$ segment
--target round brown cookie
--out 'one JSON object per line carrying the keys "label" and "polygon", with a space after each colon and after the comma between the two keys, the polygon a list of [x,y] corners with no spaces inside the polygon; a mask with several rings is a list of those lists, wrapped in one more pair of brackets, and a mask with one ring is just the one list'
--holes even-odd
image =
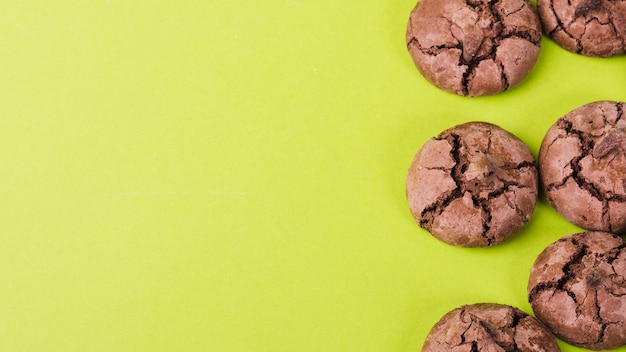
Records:
{"label": "round brown cookie", "polygon": [[626,245],[620,236],[604,232],[586,232],[566,236],[548,246],[537,258],[531,269],[528,285],[528,299],[537,318],[545,323],[551,331],[569,343],[584,348],[596,350],[611,349],[626,345]]}
{"label": "round brown cookie", "polygon": [[423,76],[434,85],[444,90],[464,96],[485,96],[503,92],[515,86],[527,76],[537,61],[542,37],[540,23],[535,8],[526,0],[419,0],[409,18],[406,35],[407,46],[415,64]]}
{"label": "round brown cookie", "polygon": [[465,305],[445,314],[429,333],[422,348],[422,352],[463,351],[467,352],[476,351],[505,351],[534,352],[556,352],[560,350],[554,337],[542,323],[526,313],[514,307],[500,304],[488,303],[480,303],[471,305]]}
{"label": "round brown cookie", "polygon": [[537,0],[537,8],[544,32],[559,45],[569,51],[591,57],[608,57],[622,54],[626,52],[626,1],[622,0]]}
{"label": "round brown cookie", "polygon": [[561,216],[572,223],[585,229],[618,233],[626,233],[626,184],[624,180],[626,173],[626,129],[625,102],[600,101],[584,105],[568,113],[559,119],[551,126],[542,142],[538,159],[543,190],[549,202]]}
{"label": "round brown cookie", "polygon": [[495,125],[483,122],[469,122],[451,128],[426,142],[417,153],[410,166],[406,182],[407,199],[411,211],[417,223],[439,239],[450,244],[463,247],[485,247],[500,243],[512,236],[525,225],[532,213],[538,196],[538,179],[535,161],[526,145],[512,134]]}

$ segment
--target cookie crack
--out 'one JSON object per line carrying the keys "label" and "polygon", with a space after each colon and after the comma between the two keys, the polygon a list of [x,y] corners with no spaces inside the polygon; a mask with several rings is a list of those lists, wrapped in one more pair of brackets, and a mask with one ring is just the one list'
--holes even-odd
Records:
{"label": "cookie crack", "polygon": [[568,175],[568,176],[564,178],[558,182],[554,182],[549,184],[545,186],[546,193],[560,188],[566,185],[568,181],[572,178],[571,175]]}
{"label": "cookie crack", "polygon": [[[484,331],[486,331],[491,339],[491,341],[499,347],[506,352],[514,352],[519,351],[517,344],[513,338],[510,344],[506,342],[508,341],[503,341],[498,338],[498,333],[494,331],[494,329],[488,324],[482,320],[479,320],[479,324],[480,324]],[[511,328],[515,331],[515,328],[508,326],[504,326],[502,327],[496,327],[496,330],[502,330],[507,328]]]}
{"label": "cookie crack", "polygon": [[[626,286],[626,278],[621,274],[617,272],[614,265],[614,261],[618,259],[621,254],[626,250],[626,243],[624,243],[619,246],[614,248],[605,256],[607,264],[609,264],[611,268],[611,274],[613,278],[612,280],[618,279],[620,286]],[[612,296],[617,297],[621,297],[626,296],[626,292],[616,292],[610,289],[608,291]],[[612,289],[612,286],[608,287]]]}
{"label": "cookie crack", "polygon": [[530,42],[536,46],[539,46],[541,42],[541,32],[532,29],[515,27],[504,28],[502,35],[502,38],[517,38],[525,40]]}
{"label": "cookie crack", "polygon": [[596,343],[600,343],[604,341],[605,332],[608,327],[611,323],[612,322],[605,322],[603,318],[601,317],[600,312],[601,308],[599,304],[597,294],[597,290],[594,296],[596,312],[596,317],[598,321],[600,324],[600,329]]}
{"label": "cookie crack", "polygon": [[[599,25],[604,26],[609,26],[613,30],[613,34],[617,34],[614,26],[612,26],[612,22],[609,17],[606,22],[602,22],[599,18],[595,16],[585,20],[585,26],[586,26],[594,22],[597,22]],[[584,34],[586,31],[583,32],[583,33]]]}
{"label": "cookie crack", "polygon": [[475,204],[479,205],[482,210],[484,215],[483,222],[483,227],[481,235],[487,242],[487,246],[491,246],[496,242],[495,234],[490,234],[491,227],[491,223],[493,219],[490,206],[489,205],[489,198],[485,199],[476,197],[477,196],[472,195],[472,199],[474,200]]}
{"label": "cookie crack", "polygon": [[580,315],[580,310],[578,306],[578,301],[574,292],[571,292],[566,286],[576,275],[572,267],[581,263],[588,251],[587,245],[580,244],[573,238],[568,240],[570,240],[574,246],[578,247],[576,252],[571,256],[567,263],[563,266],[562,271],[563,275],[555,281],[540,282],[531,289],[528,296],[531,303],[535,300],[536,296],[545,291],[552,291],[553,296],[556,291],[562,291],[572,298],[577,305],[575,314]]}
{"label": "cookie crack", "polygon": [[531,169],[535,169],[536,165],[534,161],[532,161],[525,160],[517,164],[503,164],[500,168],[507,171],[517,171],[530,168]]}
{"label": "cookie crack", "polygon": [[519,8],[513,10],[506,13],[505,12],[505,17],[508,17],[517,13],[521,11],[527,6],[528,6],[526,2],[522,2]]}
{"label": "cookie crack", "polygon": [[498,65],[500,72],[501,80],[503,84],[503,88],[505,91],[508,90],[510,85],[508,81],[508,78],[505,73],[505,68],[503,63],[499,60],[496,60],[494,57],[494,60]]}
{"label": "cookie crack", "polygon": [[[519,182],[498,178],[499,181],[503,182],[503,186],[499,188],[488,193],[487,200],[499,197],[499,196],[503,195],[507,196],[509,194],[515,195],[514,188],[520,189],[524,189],[531,188],[530,186],[519,183]],[[514,206],[514,202],[511,202],[508,197],[506,197],[509,204],[512,208],[514,208],[519,215],[523,215],[523,212],[520,211],[517,206]]]}
{"label": "cookie crack", "polygon": [[616,105],[617,115],[616,119],[616,123],[620,121],[624,113],[624,104],[625,103],[621,102],[617,104]]}
{"label": "cookie crack", "polygon": [[412,46],[416,47],[422,54],[431,56],[435,56],[440,54],[446,50],[455,49],[463,50],[462,49],[461,43],[452,45],[448,44],[443,44],[435,46],[428,47],[424,47],[420,44],[418,39],[416,37],[412,37],[407,44],[407,48],[410,48]]}
{"label": "cookie crack", "polygon": [[[459,66],[466,66],[467,68],[462,76],[461,83],[461,91],[464,96],[469,95],[469,85],[475,75],[476,68],[485,60],[492,60],[496,62],[495,58],[502,34],[502,18],[495,7],[499,0],[493,0],[486,2],[471,0],[467,0],[466,4],[472,8],[482,17],[483,13],[487,17],[493,18],[488,28],[494,32],[483,40],[476,51],[478,53],[483,49],[486,42],[493,42],[488,52],[473,57],[469,60],[465,60],[462,56],[459,62]],[[509,85],[505,76],[502,63],[498,63],[504,90],[508,89]]]}
{"label": "cookie crack", "polygon": [[[603,26],[608,26],[612,33],[612,37],[619,41],[620,49],[614,49],[610,55],[617,53],[623,53],[626,49],[626,38],[623,34],[617,27],[615,23],[619,22],[611,8],[605,8],[603,0],[586,0],[579,4],[576,9],[574,15],[574,20],[580,17],[585,17],[585,24],[582,36],[586,33],[587,26],[593,22],[595,22]],[[600,11],[607,16],[606,22],[601,21],[599,17],[592,12],[598,12]],[[612,0],[606,0],[610,2]]]}
{"label": "cookie crack", "polygon": [[619,246],[614,248],[605,256],[608,264],[612,266],[614,261],[618,258],[622,251],[626,250],[626,243],[624,243]]}
{"label": "cookie crack", "polygon": [[528,299],[530,303],[533,303],[538,295],[546,291],[551,292],[553,296],[556,289],[558,289],[558,281],[550,281],[546,282],[542,282],[538,283],[529,291],[528,295]]}
{"label": "cookie crack", "polygon": [[504,187],[501,188],[490,193],[489,196],[495,198],[504,195],[508,205],[509,205],[521,219],[525,218],[527,216],[522,209],[519,208],[516,204],[515,199],[511,200],[510,196],[513,196],[514,199],[516,195],[516,191],[512,188],[523,189],[527,189],[532,187],[516,182],[501,180],[504,184]]}
{"label": "cookie crack", "polygon": [[[583,244],[578,244],[576,240],[572,239],[573,244],[579,247],[578,251],[572,255],[571,259],[565,264],[562,270],[564,275],[558,280],[557,285],[558,288],[566,293],[573,299],[576,304],[575,312],[578,317],[581,313],[579,300],[574,292],[573,292],[566,287],[569,282],[576,277],[576,272],[571,268],[582,263],[583,259],[588,253],[588,247]],[[587,297],[582,297],[583,301]]]}
{"label": "cookie crack", "polygon": [[454,162],[454,165],[450,171],[450,175],[455,185],[454,189],[438,198],[434,203],[424,208],[421,214],[420,226],[430,230],[434,218],[442,213],[448,206],[451,202],[463,196],[460,166],[461,162],[459,152],[461,143],[459,135],[451,134],[446,137],[436,138],[436,140],[446,140],[451,146],[450,154]]}
{"label": "cookie crack", "polygon": [[[576,47],[575,52],[579,54],[581,53],[583,48],[581,40],[573,35],[567,30],[565,25],[562,20],[558,16],[554,7],[554,0],[549,0],[548,7],[554,18],[557,24],[556,26],[549,31],[545,32],[547,36],[554,39],[557,32],[561,32],[571,39],[576,43]],[[569,0],[568,3],[569,5]]]}
{"label": "cookie crack", "polygon": [[[462,322],[467,318],[464,316],[469,315],[469,320],[467,328],[463,332],[459,343],[455,347],[467,344],[469,343],[471,351],[479,352],[481,350],[477,340],[468,341],[466,334],[473,328],[482,330],[490,339],[490,343],[493,343],[507,352],[514,352],[519,350],[515,341],[513,340],[512,344],[506,344],[505,341],[501,341],[498,337],[499,335],[490,324],[480,317],[474,314],[463,311],[461,313]],[[513,312],[513,322],[507,326],[501,326],[502,329],[508,328],[515,329],[522,317],[519,317]],[[500,328],[496,326],[496,330],[500,330]]]}
{"label": "cookie crack", "polygon": [[[496,234],[490,234],[491,224],[493,220],[492,211],[489,203],[492,198],[489,192],[486,197],[482,197],[473,193],[471,186],[470,188],[465,182],[460,182],[459,184],[461,188],[461,194],[468,192],[470,193],[473,202],[475,206],[480,207],[483,212],[482,230],[481,235],[487,243],[487,246],[492,246],[496,241]],[[485,148],[486,155],[488,154],[492,147],[492,134],[489,129],[487,139],[487,144]],[[459,170],[458,178],[462,179],[464,170],[462,165]],[[459,164],[460,166],[460,159]]]}
{"label": "cookie crack", "polygon": [[612,290],[608,290],[607,292],[611,294],[611,296],[618,298],[619,297],[625,297],[626,295],[626,293],[616,292]]}
{"label": "cookie crack", "polygon": [[611,36],[619,40],[620,46],[618,52],[623,52],[626,45],[626,39],[621,35],[619,30],[616,27],[612,18],[610,10],[606,12],[608,12],[607,16],[608,16],[607,22],[602,22],[599,18],[595,17],[590,17],[592,18],[586,20],[583,32],[581,35],[581,39],[585,35],[587,30],[587,26],[588,26],[594,22],[598,23],[600,26],[604,26],[608,27],[612,31]]}
{"label": "cookie crack", "polygon": [[580,165],[580,161],[584,158],[582,156],[573,159],[570,163],[570,166],[572,170],[572,175],[569,176],[575,181],[580,188],[585,190],[593,197],[597,199],[602,202],[607,201],[602,193],[602,192],[597,189],[594,184],[589,182],[583,177],[579,174],[583,171]]}
{"label": "cookie crack", "polygon": [[514,204],[516,204],[515,199],[511,200],[510,198],[509,198],[511,194],[514,198],[516,198],[515,192],[512,192],[504,195],[510,207],[514,209],[516,214],[518,215],[520,219],[526,219],[528,215],[521,209]]}
{"label": "cookie crack", "polygon": [[510,325],[509,323],[509,328],[516,329],[519,324],[522,320],[526,318],[526,315],[521,312],[514,310],[512,310],[512,320]]}
{"label": "cookie crack", "polygon": [[607,15],[607,22],[605,23],[601,21],[597,16],[593,16],[588,20],[586,21],[586,25],[593,21],[595,19],[599,24],[609,26],[611,29],[615,37],[619,39],[621,43],[621,52],[626,48],[626,39],[618,29],[615,25],[616,21],[617,21],[614,16],[614,12],[609,9],[605,8],[602,0],[586,0],[581,3],[575,10],[575,17],[584,16],[586,19],[588,13],[601,10]]}
{"label": "cookie crack", "polygon": [[478,344],[477,341],[472,341],[471,345],[471,349],[470,352],[479,352]]}
{"label": "cookie crack", "polygon": [[[565,186],[569,180],[573,180],[581,190],[585,190],[589,195],[601,202],[602,206],[602,219],[603,225],[611,229],[611,225],[609,207],[609,200],[618,200],[624,197],[617,195],[606,195],[592,182],[590,182],[582,176],[582,167],[580,163],[583,158],[593,154],[594,143],[592,139],[586,137],[586,133],[574,128],[572,122],[565,120],[561,120],[558,125],[566,132],[566,136],[574,136],[579,140],[581,148],[581,154],[570,161],[569,166],[572,171],[568,176],[563,178],[560,182],[555,182],[546,186],[546,190],[550,191]],[[581,214],[582,220],[587,221],[585,216]]]}
{"label": "cookie crack", "polygon": [[520,351],[520,348],[518,347],[516,339],[515,339],[517,328],[521,321],[527,318],[527,316],[523,313],[519,311],[513,310],[512,311],[512,320],[508,327],[509,328],[513,330],[513,334],[512,345],[507,350],[504,346],[500,346],[503,347],[508,352],[513,352]]}

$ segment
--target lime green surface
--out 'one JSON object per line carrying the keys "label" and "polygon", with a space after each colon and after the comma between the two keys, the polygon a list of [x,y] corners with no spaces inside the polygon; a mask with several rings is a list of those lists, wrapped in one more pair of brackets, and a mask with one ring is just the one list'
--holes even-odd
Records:
{"label": "lime green surface", "polygon": [[[531,313],[525,292],[529,269],[536,255],[549,243],[578,229],[562,220],[542,198],[529,224],[513,239],[493,249],[461,249],[442,244],[416,225],[405,202],[405,174],[416,151],[428,138],[453,125],[474,119],[499,124],[525,141],[536,156],[544,132],[560,116],[582,104],[601,99],[626,100],[626,58],[591,59],[566,52],[544,38],[540,59],[529,77],[517,88],[495,97],[465,98],[442,92],[425,81],[415,69],[404,44],[405,25],[415,1],[329,0],[307,1],[128,1],[124,0],[52,1],[2,1],[0,15],[0,351],[419,351],[429,329],[446,312],[465,303],[494,302],[513,305]],[[561,343],[564,352],[579,350]]]}

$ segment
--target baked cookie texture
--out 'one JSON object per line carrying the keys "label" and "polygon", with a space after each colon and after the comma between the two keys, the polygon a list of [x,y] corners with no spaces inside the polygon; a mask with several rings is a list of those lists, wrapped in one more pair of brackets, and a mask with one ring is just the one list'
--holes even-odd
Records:
{"label": "baked cookie texture", "polygon": [[588,349],[597,350],[612,349],[626,345],[626,245],[620,236],[603,232],[585,232],[566,236],[548,246],[539,255],[531,268],[528,286],[528,298],[536,317],[547,325],[552,332],[570,344]]}
{"label": "baked cookie texture", "polygon": [[626,53],[626,1],[622,0],[537,0],[537,8],[544,32],[551,39],[566,50],[579,54],[592,57],[609,57]]}
{"label": "baked cookie texture", "polygon": [[535,65],[539,54],[542,36],[541,25],[535,8],[527,0],[420,0],[412,11],[407,25],[406,40],[408,50],[418,70],[430,82],[443,90],[464,96],[478,96],[491,95],[503,92],[515,86],[527,76]]}
{"label": "baked cookie texture", "polygon": [[535,161],[527,146],[514,135],[493,124],[482,122],[468,122],[451,128],[429,140],[419,149],[410,166],[406,181],[406,190],[409,207],[417,223],[437,238],[452,245],[463,247],[485,247],[499,244],[517,233],[528,221],[534,209],[538,196],[538,176]]}
{"label": "baked cookie texture", "polygon": [[626,120],[624,114],[626,106],[624,102],[606,101],[599,101],[584,105],[568,113],[556,121],[547,132],[541,144],[538,158],[542,186],[547,199],[554,209],[568,221],[584,229],[602,231],[622,234],[626,232]]}
{"label": "baked cookie texture", "polygon": [[553,336],[542,323],[526,313],[514,307],[492,303],[480,303],[471,305],[464,305],[444,315],[438,323],[432,328],[423,345],[422,352],[432,352],[455,351],[463,352],[484,351],[556,352],[560,350]]}

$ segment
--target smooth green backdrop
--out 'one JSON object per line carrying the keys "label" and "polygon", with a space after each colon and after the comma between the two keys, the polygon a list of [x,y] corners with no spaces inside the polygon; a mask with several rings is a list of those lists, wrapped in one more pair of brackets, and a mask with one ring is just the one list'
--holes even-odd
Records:
{"label": "smooth green backdrop", "polygon": [[[419,351],[428,331],[444,313],[463,304],[481,302],[511,304],[531,313],[526,297],[526,282],[533,259],[547,244],[578,229],[564,221],[541,199],[529,224],[514,238],[492,249],[460,249],[439,242],[415,224],[406,205],[404,184],[407,169],[416,151],[429,138],[454,125],[476,119],[495,123],[522,138],[536,156],[543,135],[557,118],[582,104],[601,99],[626,100],[626,57],[592,59],[568,53],[545,38],[537,65],[521,86],[494,97],[463,98],[438,90],[420,77],[405,48],[405,27],[415,0],[218,1],[208,0],[147,1],[109,0],[0,1],[0,9],[0,351],[402,351]],[[579,350],[560,342],[564,352]]]}

